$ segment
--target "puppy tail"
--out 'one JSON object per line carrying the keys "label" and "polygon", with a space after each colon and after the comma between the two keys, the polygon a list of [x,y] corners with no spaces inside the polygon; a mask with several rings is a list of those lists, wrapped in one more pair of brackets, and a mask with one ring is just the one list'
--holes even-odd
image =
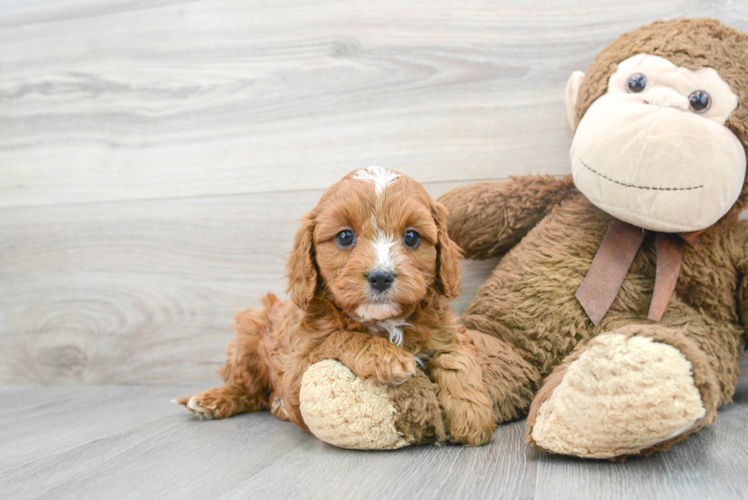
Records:
{"label": "puppy tail", "polygon": [[273,309],[280,301],[274,294],[270,293],[261,299],[262,307],[243,311],[236,315],[234,328],[236,336],[226,349],[227,361],[225,367],[217,371],[223,377],[227,385],[247,398],[247,406],[253,409],[249,411],[257,411],[268,407],[268,399],[272,389],[269,379],[269,371],[265,358],[262,340],[270,331],[272,324],[270,317]]}

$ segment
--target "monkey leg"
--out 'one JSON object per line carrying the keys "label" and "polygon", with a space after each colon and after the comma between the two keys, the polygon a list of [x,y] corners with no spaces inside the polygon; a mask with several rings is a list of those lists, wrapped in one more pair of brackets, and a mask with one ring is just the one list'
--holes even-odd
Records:
{"label": "monkey leg", "polygon": [[723,399],[718,378],[709,359],[710,355],[685,331],[660,324],[634,324],[617,328],[595,337],[571,354],[548,377],[533,402],[528,416],[526,436],[528,443],[546,451],[582,457],[611,459],[663,450],[713,421],[719,404]]}
{"label": "monkey leg", "polygon": [[493,336],[467,329],[466,334],[471,338],[477,349],[478,360],[483,372],[483,381],[492,400],[496,423],[500,424],[523,417],[530,407],[531,403],[541,384],[541,376],[538,369],[523,358],[521,354],[509,344]]}

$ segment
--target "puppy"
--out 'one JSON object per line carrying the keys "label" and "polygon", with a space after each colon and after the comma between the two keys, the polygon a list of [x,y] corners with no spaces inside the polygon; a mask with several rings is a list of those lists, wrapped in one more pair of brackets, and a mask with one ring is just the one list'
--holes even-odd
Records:
{"label": "puppy", "polygon": [[349,173],[324,194],[315,208],[303,218],[287,263],[288,290],[291,300],[281,302],[271,293],[262,299],[263,308],[244,311],[236,316],[236,336],[227,349],[228,362],[220,372],[226,385],[177,401],[201,418],[227,418],[239,413],[270,409],[276,417],[293,422],[308,432],[300,411],[299,396],[303,373],[315,362],[335,358],[363,380],[381,384],[400,384],[413,375],[420,364],[437,387],[452,441],[475,446],[485,443],[495,430],[495,417],[474,348],[447,302],[459,293],[460,249],[447,236],[447,211],[419,184],[403,174],[375,166]]}

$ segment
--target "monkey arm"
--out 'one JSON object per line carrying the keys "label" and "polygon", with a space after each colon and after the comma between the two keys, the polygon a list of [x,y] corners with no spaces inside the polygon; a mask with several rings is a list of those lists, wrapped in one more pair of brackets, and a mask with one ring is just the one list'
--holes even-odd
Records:
{"label": "monkey arm", "polygon": [[560,180],[548,175],[530,175],[528,176],[512,177],[510,181],[481,183],[454,189],[441,196],[439,200],[449,210],[448,231],[450,238],[463,249],[466,258],[477,259],[486,259],[503,254],[516,244],[556,205],[575,189],[570,175]]}

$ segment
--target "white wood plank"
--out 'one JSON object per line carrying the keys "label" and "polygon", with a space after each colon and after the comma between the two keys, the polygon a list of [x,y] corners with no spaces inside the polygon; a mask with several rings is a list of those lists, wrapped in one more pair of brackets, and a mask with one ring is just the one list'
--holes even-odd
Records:
{"label": "white wood plank", "polygon": [[447,0],[322,2],[292,1],[228,2],[123,1],[103,2],[82,0],[66,2],[10,2],[0,21],[0,125],[0,207],[324,188],[355,167],[378,164],[405,171],[425,182],[494,179],[521,173],[566,173],[569,138],[562,100],[565,81],[573,69],[585,69],[597,52],[620,33],[655,19],[691,15],[720,17],[748,30],[745,4],[689,0],[658,0],[633,4],[628,0],[552,2],[540,0],[522,2],[477,0],[456,4]]}
{"label": "white wood plank", "polygon": [[0,386],[0,400],[3,404],[0,413],[0,441],[2,445],[0,456],[0,473],[61,453],[85,443],[95,442],[112,434],[138,426],[149,427],[146,423],[155,421],[164,416],[175,414],[178,408],[169,401],[174,398],[193,394],[203,386],[194,384],[173,386],[69,386]]}
{"label": "white wood plank", "polygon": [[[233,315],[239,310],[259,306],[259,298],[271,290],[284,297],[284,265],[297,225],[297,219],[316,204],[323,191],[292,192],[48,207],[0,208],[0,361],[0,383],[177,383],[187,381],[216,381],[214,370],[224,363],[224,348],[233,335],[230,329]],[[465,265],[463,293],[454,303],[458,311],[465,307],[497,260]],[[429,186],[435,195],[457,185],[448,183]]]}
{"label": "white wood plank", "polygon": [[[0,486],[8,497],[36,497],[53,495],[57,498],[106,496],[120,498],[194,498],[208,496],[222,498],[286,498],[293,496],[308,498],[371,498],[392,497],[435,498],[490,497],[517,498],[525,481],[525,450],[522,422],[506,425],[496,433],[490,446],[474,449],[455,446],[425,446],[393,452],[369,453],[335,449],[305,434],[292,424],[278,421],[267,412],[241,416],[222,421],[200,422],[181,409],[168,412],[163,397],[168,387],[100,387],[88,387],[77,395],[78,408],[72,400],[49,405],[49,413],[22,423],[22,427],[7,435],[5,442],[14,449],[31,447],[36,457],[0,457]],[[143,409],[150,407],[154,416],[143,420]],[[69,426],[64,423],[81,418],[83,422]]]}

